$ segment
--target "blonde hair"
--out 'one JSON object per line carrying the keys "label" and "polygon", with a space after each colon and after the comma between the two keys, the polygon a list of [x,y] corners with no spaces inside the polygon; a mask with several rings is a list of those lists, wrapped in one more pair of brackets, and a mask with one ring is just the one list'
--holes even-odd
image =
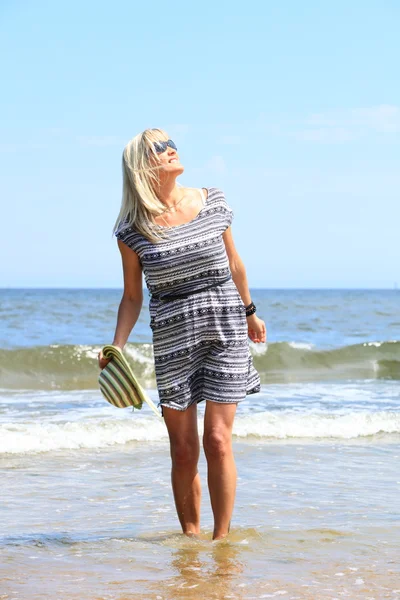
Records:
{"label": "blonde hair", "polygon": [[[147,129],[141,133],[137,135],[125,146],[122,157],[123,187],[121,208],[113,228],[113,234],[117,231],[121,224],[132,227],[150,241],[156,242],[164,238],[164,230],[155,228],[154,217],[165,212],[165,206],[156,195],[155,190],[160,186],[158,157],[154,147],[154,142],[169,139],[168,134],[162,129]],[[149,161],[153,155],[153,164]]]}

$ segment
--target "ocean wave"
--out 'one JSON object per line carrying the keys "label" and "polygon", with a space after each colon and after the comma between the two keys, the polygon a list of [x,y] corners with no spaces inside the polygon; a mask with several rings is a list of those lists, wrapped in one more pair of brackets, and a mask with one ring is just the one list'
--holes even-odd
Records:
{"label": "ocean wave", "polygon": [[[131,442],[166,442],[168,438],[165,424],[152,417],[136,416],[132,418],[121,419],[101,418],[67,422],[15,423],[4,423],[0,425],[0,454],[34,453],[61,450],[91,449],[124,444]],[[393,411],[356,411],[343,414],[332,413],[302,414],[292,411],[279,412],[267,411],[260,413],[242,415],[235,420],[233,436],[240,439],[278,440],[293,439],[311,440],[330,439],[349,439],[382,434],[400,434],[400,413]],[[201,435],[203,428],[203,421],[199,418],[199,430]]]}
{"label": "ocean wave", "polygon": [[357,379],[400,379],[400,341],[394,340],[392,341],[373,341],[326,350],[322,350],[309,345],[296,342],[281,342],[270,345],[265,358],[254,355],[254,363],[261,376],[262,383],[269,383]]}
{"label": "ocean wave", "polygon": [[400,413],[393,411],[358,411],[345,414],[329,413],[309,414],[305,413],[301,414],[290,412],[285,413],[267,412],[255,415],[247,415],[236,422],[235,435],[242,438],[251,437],[281,439],[295,438],[304,439],[324,439],[328,438],[349,439],[385,433],[390,434],[400,433]]}
{"label": "ocean wave", "polygon": [[[326,350],[315,348],[310,344],[298,342],[280,342],[263,345],[250,344],[255,367],[260,372],[262,384],[277,383],[353,379],[400,379],[400,341],[374,341]],[[0,388],[14,390],[80,390],[97,388],[98,369],[97,358],[100,346],[84,345],[52,345],[4,350],[0,350]],[[144,387],[155,388],[156,384],[155,380],[152,345],[148,343],[138,343],[126,345],[126,354],[137,376]]]}

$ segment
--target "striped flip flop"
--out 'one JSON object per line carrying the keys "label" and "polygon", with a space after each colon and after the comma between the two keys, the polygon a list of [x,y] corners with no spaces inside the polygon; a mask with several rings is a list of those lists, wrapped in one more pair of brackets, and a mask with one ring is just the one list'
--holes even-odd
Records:
{"label": "striped flip flop", "polygon": [[141,409],[145,401],[155,413],[161,418],[161,416],[155,405],[147,395],[136,378],[122,352],[119,348],[111,345],[107,345],[103,347],[102,352],[104,357],[111,360],[101,371],[98,380],[101,392],[107,401],[111,404],[119,408],[123,408],[131,406],[135,409]]}

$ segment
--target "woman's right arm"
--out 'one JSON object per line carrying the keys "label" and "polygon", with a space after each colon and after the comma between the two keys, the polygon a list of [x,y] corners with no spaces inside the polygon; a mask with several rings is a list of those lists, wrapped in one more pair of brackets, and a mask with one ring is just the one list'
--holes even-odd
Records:
{"label": "woman's right arm", "polygon": [[[118,311],[116,328],[112,344],[123,349],[133,328],[137,321],[141,311],[143,299],[142,268],[137,253],[119,239],[118,244],[122,259],[124,284],[124,290]],[[99,365],[102,370],[110,360],[104,358],[101,351],[99,354]]]}

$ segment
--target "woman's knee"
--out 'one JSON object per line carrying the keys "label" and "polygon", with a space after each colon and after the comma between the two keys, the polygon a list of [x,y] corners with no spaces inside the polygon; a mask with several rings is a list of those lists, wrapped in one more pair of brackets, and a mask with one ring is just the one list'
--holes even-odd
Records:
{"label": "woman's knee", "polygon": [[173,466],[177,468],[185,468],[185,469],[197,467],[199,456],[199,444],[198,440],[191,440],[180,439],[176,440],[170,440],[171,457]]}
{"label": "woman's knee", "polygon": [[203,446],[207,458],[222,460],[227,454],[231,452],[231,432],[225,428],[215,428],[204,432],[203,439]]}

